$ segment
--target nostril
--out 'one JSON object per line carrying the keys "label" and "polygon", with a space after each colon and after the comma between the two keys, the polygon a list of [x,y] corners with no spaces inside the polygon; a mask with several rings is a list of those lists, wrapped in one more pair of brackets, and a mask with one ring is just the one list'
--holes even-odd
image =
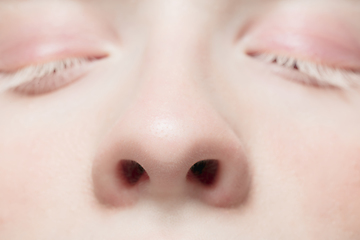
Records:
{"label": "nostril", "polygon": [[126,183],[130,185],[134,185],[139,182],[140,179],[144,176],[145,172],[144,168],[139,164],[137,162],[130,160],[122,160],[119,165],[120,171],[120,176]]}
{"label": "nostril", "polygon": [[192,166],[189,172],[189,176],[190,178],[194,178],[204,185],[208,186],[213,184],[215,182],[218,171],[219,166],[219,162],[216,160],[204,160],[196,163]]}

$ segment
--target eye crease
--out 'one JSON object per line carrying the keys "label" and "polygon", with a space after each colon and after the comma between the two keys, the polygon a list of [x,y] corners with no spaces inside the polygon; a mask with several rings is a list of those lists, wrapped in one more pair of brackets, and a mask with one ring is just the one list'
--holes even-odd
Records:
{"label": "eye crease", "polygon": [[89,57],[83,58],[68,58],[43,64],[32,65],[13,72],[0,72],[0,93],[11,89],[19,93],[31,95],[42,94],[56,90],[69,84],[81,76],[86,73],[87,68],[90,63],[101,58]]}
{"label": "eye crease", "polygon": [[315,63],[310,61],[302,60],[297,59],[297,58],[269,53],[262,53],[258,54],[250,54],[248,55],[263,62],[276,65],[295,71],[303,75],[300,79],[301,83],[308,85],[323,88],[350,89],[350,88],[359,87],[360,83],[360,73],[353,70],[349,70]]}

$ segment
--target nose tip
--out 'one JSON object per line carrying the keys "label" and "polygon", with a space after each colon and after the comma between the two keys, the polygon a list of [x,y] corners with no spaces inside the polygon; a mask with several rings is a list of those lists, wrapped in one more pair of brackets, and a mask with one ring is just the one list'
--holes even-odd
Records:
{"label": "nose tip", "polygon": [[230,207],[241,203],[245,201],[249,192],[250,178],[248,163],[240,140],[226,123],[211,110],[204,110],[200,113],[196,113],[181,117],[175,112],[164,114],[157,112],[153,108],[141,111],[135,110],[124,115],[123,120],[119,121],[112,131],[104,140],[93,166],[93,177],[94,191],[96,198],[100,204],[115,207],[131,206],[143,199],[151,199],[158,202],[176,200],[196,201],[216,207]]}

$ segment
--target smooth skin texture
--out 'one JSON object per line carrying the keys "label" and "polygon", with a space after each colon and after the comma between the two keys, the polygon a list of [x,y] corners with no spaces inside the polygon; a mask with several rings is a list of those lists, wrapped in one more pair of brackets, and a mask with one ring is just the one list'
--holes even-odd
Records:
{"label": "smooth skin texture", "polygon": [[[327,1],[215,0],[63,0],[31,1],[1,0],[0,5],[0,73],[15,71],[31,64],[39,64],[71,57],[98,57],[79,79],[71,79],[67,85],[44,93],[29,94],[18,89],[11,89],[0,94],[0,240],[83,240],[97,239],[156,240],[175,239],[314,240],[358,240],[360,235],[360,90],[356,87],[349,89],[326,88],[300,83],[299,72],[263,62],[247,53],[262,52],[281,53],[340,68],[360,69],[360,5],[358,1],[342,0]],[[215,183],[205,184],[190,174],[192,166],[202,160],[217,160]],[[123,160],[136,161],[145,173],[134,183],[127,184],[120,167]]]}

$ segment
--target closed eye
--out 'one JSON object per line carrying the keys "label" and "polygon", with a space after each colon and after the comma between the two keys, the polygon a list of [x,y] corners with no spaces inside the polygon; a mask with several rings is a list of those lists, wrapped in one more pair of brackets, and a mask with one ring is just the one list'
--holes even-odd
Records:
{"label": "closed eye", "polygon": [[301,74],[303,76],[295,78],[304,84],[318,87],[327,88],[348,89],[356,87],[360,87],[360,73],[354,70],[350,70],[341,68],[331,67],[326,65],[314,63],[315,62],[301,60],[291,57],[268,53],[261,53],[259,54],[248,54],[251,56],[264,62],[274,64],[281,67],[295,71]]}
{"label": "closed eye", "polygon": [[89,58],[71,58],[40,64],[31,65],[12,72],[0,71],[0,93],[5,91],[12,90],[19,93],[27,95],[33,95],[44,94],[62,88],[78,79],[86,73],[90,64],[90,63],[101,58],[87,57]]}

